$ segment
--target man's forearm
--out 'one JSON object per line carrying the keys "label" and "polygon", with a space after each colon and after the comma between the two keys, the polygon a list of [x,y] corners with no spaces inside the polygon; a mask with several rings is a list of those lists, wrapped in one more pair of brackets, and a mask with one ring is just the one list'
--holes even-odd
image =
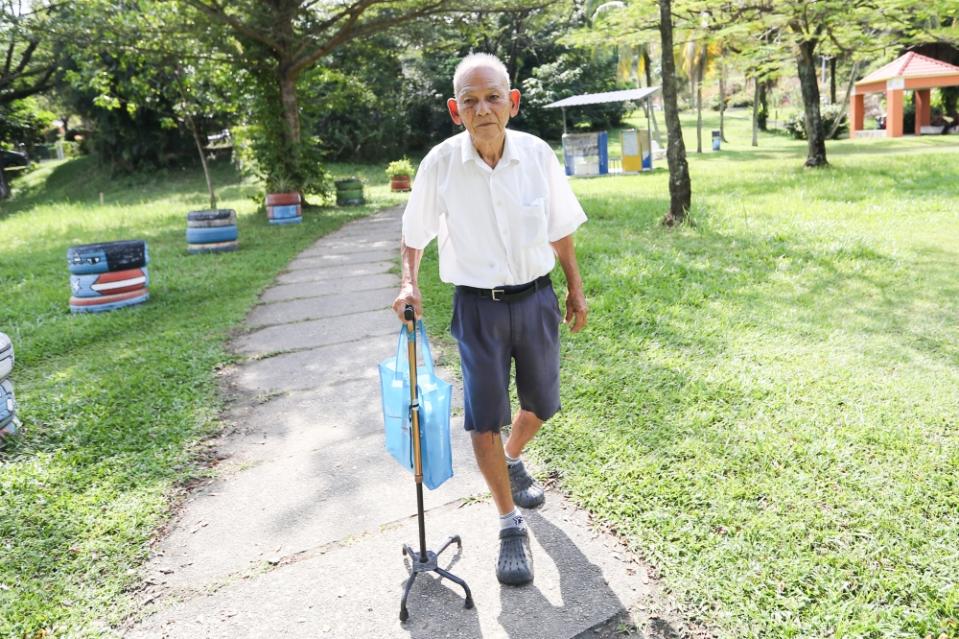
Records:
{"label": "man's forearm", "polygon": [[563,270],[567,281],[567,289],[572,290],[581,291],[583,288],[583,284],[576,258],[573,235],[569,235],[561,239],[551,243]]}
{"label": "man's forearm", "polygon": [[405,244],[405,239],[401,239],[401,286],[408,285],[418,287],[418,273],[423,252],[423,249],[416,249],[409,247]]}

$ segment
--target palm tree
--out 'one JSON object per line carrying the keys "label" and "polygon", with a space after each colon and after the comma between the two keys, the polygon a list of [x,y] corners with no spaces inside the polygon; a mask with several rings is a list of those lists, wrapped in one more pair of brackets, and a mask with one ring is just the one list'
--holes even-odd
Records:
{"label": "palm tree", "polygon": [[697,153],[702,153],[702,85],[708,61],[708,42],[704,39],[694,39],[688,41],[683,50],[683,69],[686,73],[691,85],[691,89],[696,101],[697,117]]}

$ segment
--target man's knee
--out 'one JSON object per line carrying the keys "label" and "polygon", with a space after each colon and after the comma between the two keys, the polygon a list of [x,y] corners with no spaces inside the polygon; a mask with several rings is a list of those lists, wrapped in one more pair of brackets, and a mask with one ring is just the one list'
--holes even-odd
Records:
{"label": "man's knee", "polygon": [[486,449],[492,447],[499,441],[501,442],[501,437],[499,432],[485,431],[481,432],[475,431],[471,431],[471,438],[474,448]]}
{"label": "man's knee", "polygon": [[524,409],[520,409],[518,412],[518,417],[517,421],[534,426],[541,426],[546,420],[539,417],[532,411]]}

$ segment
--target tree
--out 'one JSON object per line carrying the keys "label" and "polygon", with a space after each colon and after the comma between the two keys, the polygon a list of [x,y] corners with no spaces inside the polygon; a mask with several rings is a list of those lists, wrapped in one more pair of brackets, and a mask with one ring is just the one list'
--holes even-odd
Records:
{"label": "tree", "polygon": [[183,160],[195,147],[207,182],[211,204],[215,208],[216,199],[203,147],[205,125],[222,123],[223,118],[232,111],[235,100],[230,93],[237,76],[222,57],[205,53],[198,33],[190,27],[182,8],[168,2],[141,0],[118,7],[114,0],[86,0],[67,8],[69,31],[53,34],[63,42],[66,85],[60,87],[63,95],[97,124],[93,140],[101,159],[107,160],[115,170],[128,171],[161,166]]}
{"label": "tree", "polygon": [[[0,0],[0,40],[4,45],[2,63],[0,67],[0,128],[13,128],[13,104],[17,101],[42,92],[50,88],[57,68],[56,58],[43,41],[43,28],[55,8],[41,0],[30,2],[23,0]],[[0,200],[9,198],[10,190],[3,167],[5,163],[0,159]]]}
{"label": "tree", "polygon": [[[257,99],[264,101],[256,110],[260,132],[268,140],[258,147],[262,153],[269,152],[264,169],[272,179],[278,177],[290,182],[299,190],[307,190],[315,184],[317,159],[311,141],[302,139],[298,82],[303,74],[342,46],[354,41],[392,30],[429,16],[464,10],[451,0],[354,0],[333,3],[314,0],[236,0],[229,2],[214,0],[180,0],[212,23],[224,25],[235,39],[247,69],[255,81]],[[483,11],[500,11],[506,6],[492,1]],[[537,6],[549,1],[509,3],[513,9],[526,4]],[[226,42],[221,44],[229,49],[233,44]]]}
{"label": "tree", "polygon": [[678,108],[673,42],[673,32],[671,0],[658,0],[660,17],[659,28],[661,41],[664,114],[668,136],[667,157],[670,176],[669,181],[670,203],[669,210],[663,219],[663,225],[672,226],[684,222],[691,205],[691,185]]}
{"label": "tree", "polygon": [[694,39],[688,41],[683,50],[683,68],[689,78],[692,94],[695,100],[697,116],[697,153],[702,153],[702,86],[708,61],[708,43],[703,39]]}
{"label": "tree", "polygon": [[0,69],[0,106],[48,90],[52,85],[58,62],[49,47],[44,46],[43,36],[47,23],[56,11],[56,6],[40,0],[29,2],[25,0],[0,0],[0,42],[4,43],[3,65]]}
{"label": "tree", "polygon": [[[932,18],[955,15],[956,0],[920,3],[909,0],[818,0],[814,3],[803,0],[742,0],[722,5],[726,24],[747,25],[754,37],[747,48],[752,59],[757,61],[757,71],[753,77],[762,78],[764,74],[758,71],[758,64],[768,57],[770,47],[777,46],[792,56],[800,83],[807,143],[806,167],[819,167],[828,165],[825,143],[827,134],[820,109],[821,100],[817,68],[820,55],[841,55],[851,59],[853,55],[876,55],[891,46],[897,46],[920,37],[937,37]],[[757,100],[763,101],[764,83],[758,82]]]}

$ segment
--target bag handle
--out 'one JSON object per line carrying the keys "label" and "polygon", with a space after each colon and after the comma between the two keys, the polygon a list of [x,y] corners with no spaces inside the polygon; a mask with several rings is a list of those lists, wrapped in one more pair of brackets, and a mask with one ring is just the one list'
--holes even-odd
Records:
{"label": "bag handle", "polygon": [[[409,369],[408,357],[406,353],[406,348],[410,333],[405,325],[401,326],[398,338],[394,367],[395,373],[394,379],[399,379],[400,376]],[[430,376],[434,376],[434,364],[431,351],[424,324],[422,320],[416,320],[414,332],[418,334],[417,341],[422,352],[423,364]]]}

